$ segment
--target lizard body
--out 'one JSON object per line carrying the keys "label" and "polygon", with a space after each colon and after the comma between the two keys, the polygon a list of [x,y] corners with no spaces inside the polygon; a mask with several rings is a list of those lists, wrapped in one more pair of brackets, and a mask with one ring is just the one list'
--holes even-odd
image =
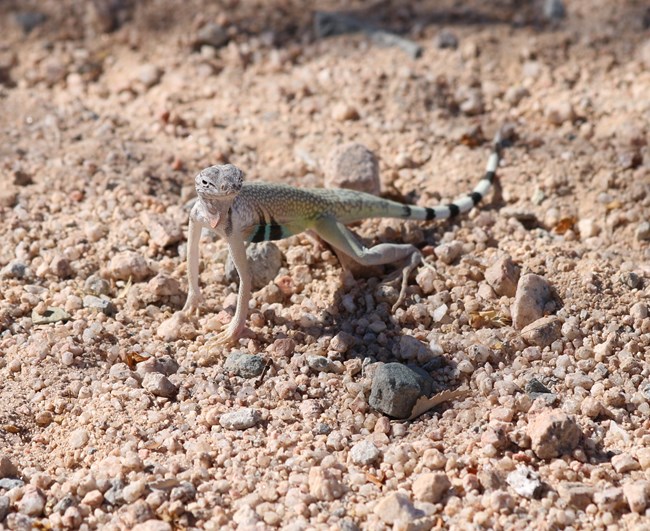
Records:
{"label": "lizard body", "polygon": [[240,278],[236,312],[228,327],[218,335],[217,342],[226,344],[236,340],[244,329],[251,292],[251,282],[245,250],[246,243],[281,239],[311,229],[336,250],[367,266],[407,262],[402,273],[402,289],[393,310],[404,300],[409,274],[422,260],[419,250],[411,244],[384,243],[368,248],[361,245],[345,224],[370,218],[396,218],[416,220],[446,219],[471,210],[481,200],[491,187],[499,161],[501,139],[497,134],[484,176],[472,192],[453,203],[431,207],[407,205],[362,192],[347,189],[297,188],[286,185],[257,182],[244,182],[242,171],[230,164],[205,168],[194,178],[198,198],[190,214],[187,255],[189,287],[188,297],[183,310],[187,312],[197,311],[201,300],[199,285],[199,242],[202,227],[209,227],[226,240]]}

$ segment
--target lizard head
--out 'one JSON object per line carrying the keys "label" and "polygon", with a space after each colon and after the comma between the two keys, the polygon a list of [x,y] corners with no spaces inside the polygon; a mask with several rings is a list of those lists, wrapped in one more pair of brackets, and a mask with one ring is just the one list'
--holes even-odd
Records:
{"label": "lizard head", "polygon": [[201,197],[207,197],[215,199],[226,199],[239,193],[242,187],[244,179],[244,175],[242,171],[232,164],[216,165],[205,168],[195,177],[195,186],[197,194]]}

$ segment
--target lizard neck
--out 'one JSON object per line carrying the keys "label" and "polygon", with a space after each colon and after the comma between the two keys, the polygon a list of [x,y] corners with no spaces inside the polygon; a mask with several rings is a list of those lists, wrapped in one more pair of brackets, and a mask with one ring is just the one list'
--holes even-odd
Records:
{"label": "lizard neck", "polygon": [[[210,227],[219,232],[225,228],[225,221],[228,217],[228,212],[233,202],[233,197],[218,198],[211,196],[206,196],[199,193],[197,201],[192,210],[192,214],[193,218],[204,226]],[[221,221],[217,227],[211,226],[211,221],[216,218]]]}

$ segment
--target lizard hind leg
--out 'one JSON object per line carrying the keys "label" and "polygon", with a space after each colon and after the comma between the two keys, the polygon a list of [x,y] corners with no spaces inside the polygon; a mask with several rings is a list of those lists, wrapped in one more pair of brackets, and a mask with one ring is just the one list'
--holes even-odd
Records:
{"label": "lizard hind leg", "polygon": [[316,222],[313,229],[319,236],[337,250],[364,266],[370,266],[390,264],[399,264],[408,260],[408,262],[402,271],[402,283],[398,298],[392,309],[393,311],[402,304],[406,296],[409,274],[421,263],[422,259],[420,252],[414,245],[406,244],[382,243],[372,247],[368,248],[359,243],[349,229],[332,217],[323,217]]}

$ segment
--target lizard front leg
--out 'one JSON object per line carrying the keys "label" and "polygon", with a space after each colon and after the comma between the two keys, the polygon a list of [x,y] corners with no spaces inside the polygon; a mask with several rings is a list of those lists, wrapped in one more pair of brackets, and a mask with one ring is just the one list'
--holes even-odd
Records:
{"label": "lizard front leg", "polygon": [[199,268],[200,248],[201,226],[190,217],[188,231],[187,256],[188,296],[183,311],[189,314],[194,312],[198,313],[200,305],[203,301],[199,285]]}
{"label": "lizard front leg", "polygon": [[236,341],[244,330],[248,313],[248,307],[251,296],[251,291],[252,285],[245,245],[243,236],[240,234],[231,234],[228,239],[229,247],[232,258],[240,279],[238,293],[236,312],[231,321],[226,329],[218,334],[216,340],[216,344],[225,345],[231,344]]}

